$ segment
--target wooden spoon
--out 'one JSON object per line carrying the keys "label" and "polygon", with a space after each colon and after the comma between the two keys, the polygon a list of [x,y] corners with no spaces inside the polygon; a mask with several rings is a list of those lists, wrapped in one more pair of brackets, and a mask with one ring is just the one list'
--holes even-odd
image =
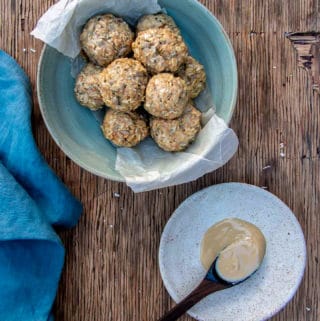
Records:
{"label": "wooden spoon", "polygon": [[217,258],[211,266],[205,277],[202,281],[189,295],[157,321],[172,321],[177,319],[181,316],[188,310],[202,299],[208,295],[217,291],[223,290],[233,286],[240,283],[244,281],[244,280],[237,282],[231,283],[226,281],[219,277],[216,271],[216,264]]}

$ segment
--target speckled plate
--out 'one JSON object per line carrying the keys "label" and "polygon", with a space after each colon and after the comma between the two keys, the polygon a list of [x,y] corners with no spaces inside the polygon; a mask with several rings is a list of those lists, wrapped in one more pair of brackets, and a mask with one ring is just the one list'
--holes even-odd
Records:
{"label": "speckled plate", "polygon": [[200,262],[199,255],[202,236],[209,227],[217,222],[226,218],[235,217],[251,222],[260,228],[265,236],[267,243],[267,251],[263,262],[259,270],[249,279],[240,285],[212,294],[204,299],[190,310],[189,314],[197,320],[208,321],[257,321],[266,320],[275,314],[291,300],[297,289],[303,276],[306,262],[306,248],[304,236],[300,226],[294,214],[284,203],[272,194],[264,190],[254,186],[238,183],[228,183],[209,187],[189,197],[178,207],[166,225],[161,238],[159,253],[159,263],[161,275],[165,286],[170,295],[176,302],[180,301],[198,285],[206,273]]}

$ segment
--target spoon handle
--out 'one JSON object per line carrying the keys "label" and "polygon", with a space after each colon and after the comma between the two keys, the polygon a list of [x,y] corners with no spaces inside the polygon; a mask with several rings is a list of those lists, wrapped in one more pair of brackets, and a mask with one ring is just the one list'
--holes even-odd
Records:
{"label": "spoon handle", "polygon": [[195,290],[194,290],[184,299],[173,308],[164,315],[157,321],[172,321],[177,319],[198,302],[205,297],[210,294],[217,291],[230,287],[230,286],[225,284],[217,283],[204,279]]}

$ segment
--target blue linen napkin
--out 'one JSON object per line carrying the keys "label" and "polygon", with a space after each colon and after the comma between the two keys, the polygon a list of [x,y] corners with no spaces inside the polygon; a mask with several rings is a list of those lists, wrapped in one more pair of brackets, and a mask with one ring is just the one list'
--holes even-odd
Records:
{"label": "blue linen napkin", "polygon": [[53,230],[52,225],[67,227],[71,227],[75,225],[82,211],[82,206],[70,193],[45,162],[39,152],[33,139],[30,120],[32,100],[30,83],[26,75],[16,62],[7,54],[0,50],[0,321],[42,321],[53,320],[51,311],[64,261],[64,248],[59,238]]}

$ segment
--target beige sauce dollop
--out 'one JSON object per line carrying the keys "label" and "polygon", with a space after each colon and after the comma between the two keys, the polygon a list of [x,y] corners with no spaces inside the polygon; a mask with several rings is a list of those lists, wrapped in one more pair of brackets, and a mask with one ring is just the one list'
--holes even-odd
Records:
{"label": "beige sauce dollop", "polygon": [[219,256],[216,263],[216,271],[221,278],[229,282],[238,282],[246,278],[256,270],[258,269],[264,257],[266,249],[266,242],[264,236],[258,227],[246,221],[235,218],[231,218],[219,222],[208,229],[203,238],[201,244],[201,250],[200,257],[202,264],[207,271],[215,259]]}

